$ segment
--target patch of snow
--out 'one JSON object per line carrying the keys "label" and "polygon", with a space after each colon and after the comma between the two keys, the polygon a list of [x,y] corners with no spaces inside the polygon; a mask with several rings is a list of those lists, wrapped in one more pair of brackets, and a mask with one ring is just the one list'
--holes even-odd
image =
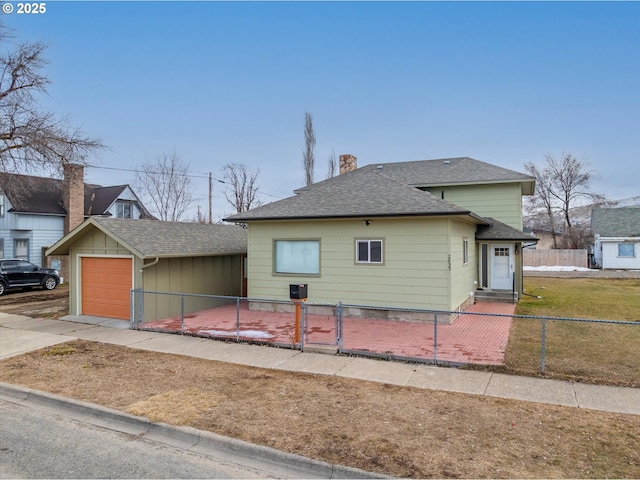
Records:
{"label": "patch of snow", "polygon": [[[238,336],[246,338],[261,338],[268,339],[275,337],[267,332],[252,330],[246,330],[238,332]],[[211,336],[236,337],[236,331],[208,330],[199,330],[198,334],[199,333],[203,334],[207,334]]]}
{"label": "patch of snow", "polygon": [[583,267],[571,266],[540,266],[536,267],[528,266],[524,266],[523,269],[525,271],[591,271],[591,269]]}

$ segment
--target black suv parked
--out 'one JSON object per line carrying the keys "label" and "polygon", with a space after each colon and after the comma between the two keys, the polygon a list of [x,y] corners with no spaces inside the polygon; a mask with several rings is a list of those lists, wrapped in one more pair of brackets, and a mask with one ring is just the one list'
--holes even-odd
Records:
{"label": "black suv parked", "polygon": [[42,268],[28,261],[12,259],[2,259],[0,262],[0,296],[8,289],[19,288],[27,288],[35,286],[40,286],[47,290],[53,290],[60,282],[59,272],[56,270]]}

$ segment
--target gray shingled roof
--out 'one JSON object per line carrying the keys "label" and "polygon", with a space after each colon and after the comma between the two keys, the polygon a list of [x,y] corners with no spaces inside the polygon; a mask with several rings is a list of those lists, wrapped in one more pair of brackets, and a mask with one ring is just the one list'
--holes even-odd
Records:
{"label": "gray shingled roof", "polygon": [[488,225],[479,225],[476,235],[476,240],[485,241],[499,240],[518,241],[529,241],[534,242],[538,240],[535,236],[523,232],[501,222],[490,217],[485,217],[485,219],[491,223]]}
{"label": "gray shingled roof", "polygon": [[629,207],[627,208],[594,208],[592,211],[591,228],[593,233],[605,237],[640,237],[640,208],[636,207]]}
{"label": "gray shingled roof", "polygon": [[469,210],[440,199],[433,195],[395,180],[376,170],[366,169],[359,169],[347,174],[338,176],[302,191],[294,196],[259,207],[224,219],[233,222],[240,222],[260,220],[365,217],[398,216],[450,215],[473,215]]}
{"label": "gray shingled roof", "polygon": [[247,253],[247,230],[237,225],[208,224],[201,224],[181,222],[165,222],[154,220],[144,220],[92,217],[52,247],[47,254],[67,254],[71,245],[85,232],[93,228],[101,230],[141,258],[204,256],[215,256],[220,255],[243,254]]}
{"label": "gray shingled roof", "polygon": [[[448,185],[500,183],[518,182],[523,184],[523,193],[532,195],[535,182],[535,177],[467,157],[456,158],[373,164],[364,166],[356,170],[375,170],[402,183],[416,187],[444,186]],[[329,179],[307,187],[300,188],[297,192],[301,192],[334,180]],[[350,175],[354,172],[350,172],[345,175]]]}

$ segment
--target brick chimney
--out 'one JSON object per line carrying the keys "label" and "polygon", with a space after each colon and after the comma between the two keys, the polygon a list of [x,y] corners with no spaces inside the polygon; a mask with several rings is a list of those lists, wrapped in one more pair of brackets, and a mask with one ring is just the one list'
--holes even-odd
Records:
{"label": "brick chimney", "polygon": [[64,220],[64,234],[67,234],[84,221],[84,166],[75,164],[64,164],[63,192],[63,205],[67,213]]}
{"label": "brick chimney", "polygon": [[357,169],[357,158],[350,154],[344,154],[339,156],[339,173],[343,174]]}

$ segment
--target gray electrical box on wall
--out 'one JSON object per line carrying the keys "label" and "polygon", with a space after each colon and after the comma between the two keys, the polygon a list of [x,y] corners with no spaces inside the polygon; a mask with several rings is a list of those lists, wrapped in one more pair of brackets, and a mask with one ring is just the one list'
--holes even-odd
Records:
{"label": "gray electrical box on wall", "polygon": [[290,287],[290,299],[304,299],[308,298],[307,295],[307,284],[290,284],[289,289]]}

